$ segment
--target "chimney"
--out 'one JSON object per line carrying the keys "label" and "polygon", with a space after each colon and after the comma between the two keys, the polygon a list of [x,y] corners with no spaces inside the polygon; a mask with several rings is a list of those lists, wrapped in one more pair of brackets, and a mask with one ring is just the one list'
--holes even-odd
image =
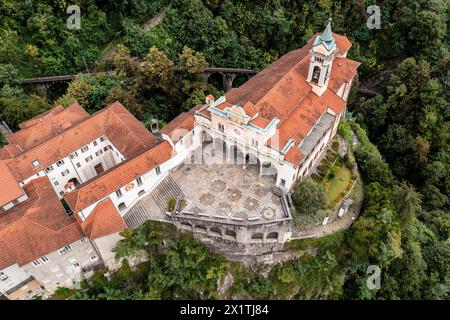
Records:
{"label": "chimney", "polygon": [[210,94],[206,96],[205,99],[207,105],[211,105],[215,100],[214,96]]}

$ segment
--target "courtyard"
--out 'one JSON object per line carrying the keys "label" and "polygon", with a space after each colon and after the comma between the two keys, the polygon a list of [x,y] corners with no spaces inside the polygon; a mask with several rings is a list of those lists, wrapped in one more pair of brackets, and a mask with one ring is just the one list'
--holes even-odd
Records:
{"label": "courtyard", "polygon": [[243,165],[224,163],[226,164],[184,164],[175,169],[171,174],[176,182],[186,194],[187,205],[183,209],[183,213],[208,218],[227,220],[239,222],[266,222],[285,218],[280,198],[271,191],[275,181],[272,176],[259,176],[259,167],[250,165],[244,169]]}

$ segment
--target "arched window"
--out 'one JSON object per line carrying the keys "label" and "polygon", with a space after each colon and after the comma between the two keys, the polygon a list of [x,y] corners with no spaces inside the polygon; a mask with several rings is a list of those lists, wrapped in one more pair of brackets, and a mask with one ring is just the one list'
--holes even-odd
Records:
{"label": "arched window", "polygon": [[231,237],[236,238],[236,232],[232,230],[227,229],[225,232],[225,235]]}
{"label": "arched window", "polygon": [[263,238],[263,233],[254,233],[253,235],[252,233],[251,239],[256,240],[262,240]]}
{"label": "arched window", "polygon": [[207,232],[207,228],[203,225],[196,225],[196,231],[201,232],[207,233],[205,232]]}
{"label": "arched window", "polygon": [[268,234],[267,234],[266,238],[269,239],[278,239],[278,232],[272,232]]}
{"label": "arched window", "polygon": [[222,233],[220,229],[221,228],[215,227],[211,227],[210,230],[211,233],[218,235],[222,235]]}
{"label": "arched window", "polygon": [[182,228],[191,230],[192,229],[192,225],[190,223],[186,222],[182,222],[181,224]]}
{"label": "arched window", "polygon": [[315,66],[313,70],[312,78],[311,81],[315,83],[318,83],[319,82],[320,74],[320,68],[321,67]]}

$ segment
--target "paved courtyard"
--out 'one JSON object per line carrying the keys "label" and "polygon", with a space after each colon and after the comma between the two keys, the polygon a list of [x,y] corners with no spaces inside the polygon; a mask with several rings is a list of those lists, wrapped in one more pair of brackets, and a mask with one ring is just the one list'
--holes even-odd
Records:
{"label": "paved courtyard", "polygon": [[246,222],[257,221],[265,222],[283,218],[284,216],[280,198],[272,193],[271,189],[274,184],[274,178],[270,176],[259,176],[258,166],[250,166],[244,170],[243,165],[229,164],[184,164],[172,171],[171,175],[187,195],[187,206],[182,210],[195,215],[220,219],[227,219]]}

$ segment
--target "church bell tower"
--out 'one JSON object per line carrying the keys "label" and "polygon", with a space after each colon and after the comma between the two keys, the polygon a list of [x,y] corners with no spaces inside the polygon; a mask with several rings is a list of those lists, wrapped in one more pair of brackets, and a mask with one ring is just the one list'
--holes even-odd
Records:
{"label": "church bell tower", "polygon": [[331,71],[334,56],[337,50],[335,40],[331,28],[331,18],[330,18],[326,28],[322,34],[317,36],[313,43],[312,49],[310,50],[311,56],[307,80],[312,87],[313,92],[320,96],[326,91]]}

